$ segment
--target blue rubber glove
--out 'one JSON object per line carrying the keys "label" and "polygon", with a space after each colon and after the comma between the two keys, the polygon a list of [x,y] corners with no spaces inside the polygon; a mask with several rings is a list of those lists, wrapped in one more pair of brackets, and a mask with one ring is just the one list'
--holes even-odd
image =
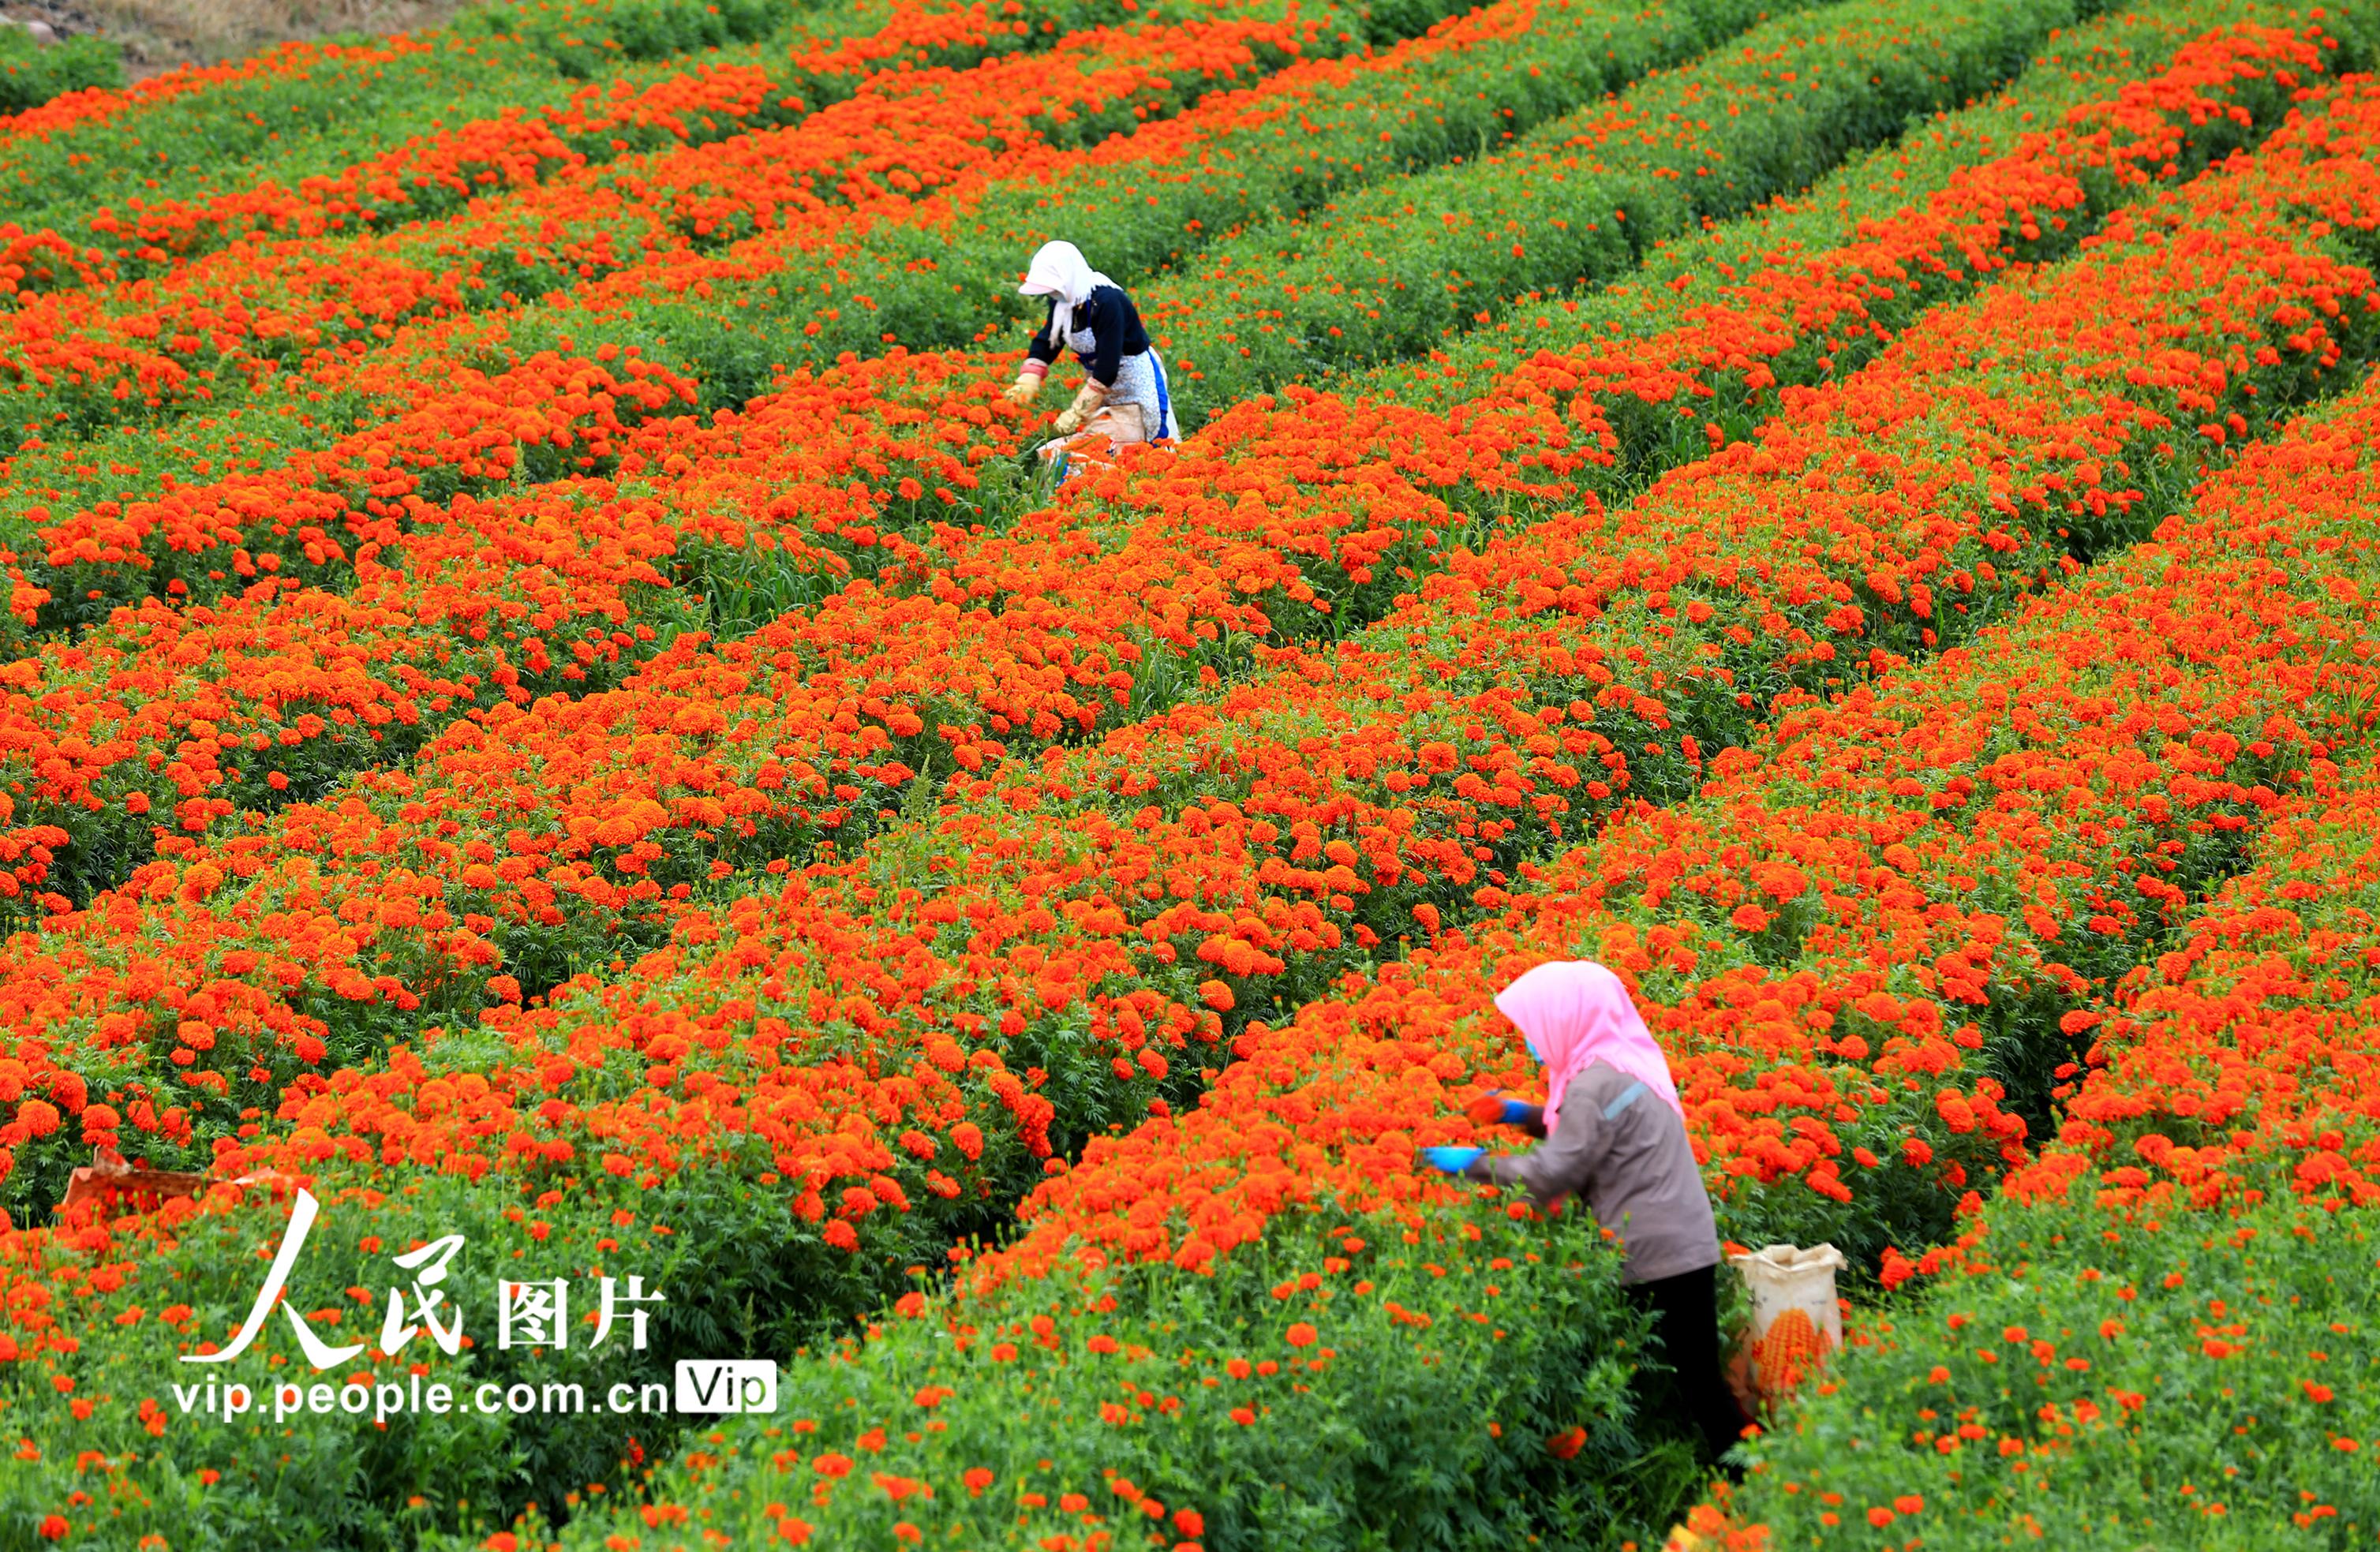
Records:
{"label": "blue rubber glove", "polygon": [[1495,1090],[1473,1099],[1464,1109],[1464,1113],[1475,1125],[1520,1124],[1528,1119],[1530,1108],[1524,1102],[1504,1097]]}
{"label": "blue rubber glove", "polygon": [[1460,1175],[1469,1164],[1482,1156],[1483,1150],[1476,1147],[1448,1145],[1440,1145],[1421,1149],[1422,1154],[1431,1166],[1450,1175]]}

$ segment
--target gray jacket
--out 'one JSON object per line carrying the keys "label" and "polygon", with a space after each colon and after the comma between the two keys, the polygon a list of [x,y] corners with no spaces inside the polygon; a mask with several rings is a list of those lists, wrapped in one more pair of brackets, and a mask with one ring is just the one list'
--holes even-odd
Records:
{"label": "gray jacket", "polygon": [[[1651,1281],[1718,1265],[1720,1257],[1713,1214],[1682,1122],[1675,1110],[1645,1085],[1603,1061],[1593,1062],[1573,1080],[1565,1094],[1555,1133],[1539,1146],[1524,1154],[1481,1157],[1463,1171],[1472,1179],[1525,1187],[1539,1207],[1572,1194],[1583,1195],[1601,1226],[1612,1231],[1623,1253],[1622,1281]],[[1531,1106],[1522,1128],[1542,1137],[1542,1108]]]}

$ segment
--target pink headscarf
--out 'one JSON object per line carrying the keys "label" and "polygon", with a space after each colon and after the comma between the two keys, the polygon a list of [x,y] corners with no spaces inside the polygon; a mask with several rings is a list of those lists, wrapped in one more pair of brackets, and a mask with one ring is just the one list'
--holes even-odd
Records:
{"label": "pink headscarf", "polygon": [[1666,1061],[1618,976],[1606,967],[1589,961],[1545,963],[1524,973],[1495,998],[1496,1007],[1528,1038],[1534,1053],[1548,1069],[1548,1098],[1542,1111],[1546,1134],[1552,1134],[1568,1085],[1597,1060],[1640,1080],[1684,1116]]}

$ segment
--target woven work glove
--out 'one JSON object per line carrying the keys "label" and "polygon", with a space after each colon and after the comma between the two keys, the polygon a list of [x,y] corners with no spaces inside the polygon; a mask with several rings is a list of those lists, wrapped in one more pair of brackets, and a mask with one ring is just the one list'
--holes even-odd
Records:
{"label": "woven work glove", "polygon": [[1106,401],[1107,390],[1094,381],[1087,381],[1070,406],[1057,417],[1053,423],[1053,430],[1060,435],[1069,434],[1079,429]]}

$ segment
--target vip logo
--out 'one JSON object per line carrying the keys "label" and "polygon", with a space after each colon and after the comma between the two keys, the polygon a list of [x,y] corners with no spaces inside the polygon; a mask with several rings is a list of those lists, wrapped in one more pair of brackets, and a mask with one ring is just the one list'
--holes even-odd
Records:
{"label": "vip logo", "polygon": [[677,1412],[702,1413],[773,1413],[776,1407],[777,1365],[771,1360],[694,1360],[677,1362],[675,1373],[675,1403]]}

